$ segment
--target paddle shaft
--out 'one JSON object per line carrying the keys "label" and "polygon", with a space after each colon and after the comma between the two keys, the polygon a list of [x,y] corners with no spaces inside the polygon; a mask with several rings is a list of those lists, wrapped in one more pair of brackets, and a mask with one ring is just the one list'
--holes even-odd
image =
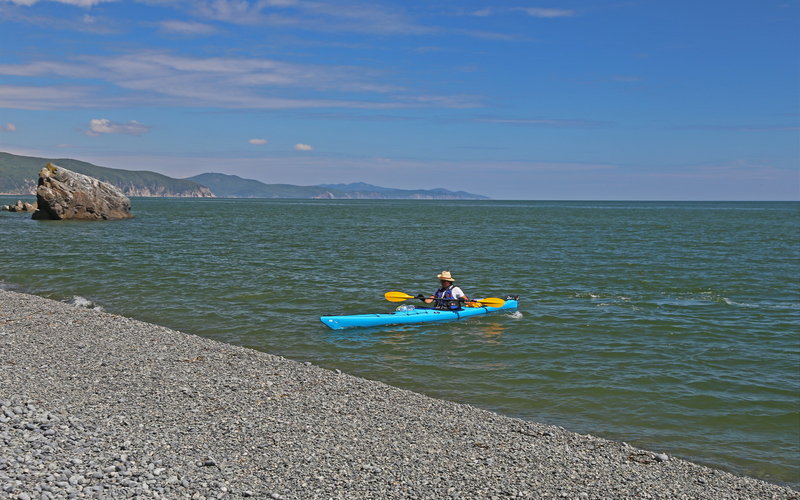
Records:
{"label": "paddle shaft", "polygon": [[[388,292],[384,294],[385,299],[392,302],[398,302],[406,300],[419,298],[419,296],[414,296],[401,292],[396,292]],[[479,303],[486,306],[493,307],[501,307],[506,302],[502,299],[496,298],[485,298],[487,299],[475,300],[470,300],[466,302],[472,302]],[[430,299],[442,301],[443,300],[454,300],[452,299],[447,299],[435,298],[428,296],[424,297],[420,300],[424,300]]]}

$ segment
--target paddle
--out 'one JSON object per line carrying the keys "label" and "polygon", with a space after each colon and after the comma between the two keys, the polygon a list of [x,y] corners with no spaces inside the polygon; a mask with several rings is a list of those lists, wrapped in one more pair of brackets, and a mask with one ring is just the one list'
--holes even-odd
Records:
{"label": "paddle", "polygon": [[[384,294],[385,299],[391,302],[400,302],[405,300],[419,298],[419,296],[414,296],[401,292],[391,291]],[[502,298],[488,298],[477,300],[471,300],[468,302],[475,302],[490,307],[502,307],[505,302]]]}

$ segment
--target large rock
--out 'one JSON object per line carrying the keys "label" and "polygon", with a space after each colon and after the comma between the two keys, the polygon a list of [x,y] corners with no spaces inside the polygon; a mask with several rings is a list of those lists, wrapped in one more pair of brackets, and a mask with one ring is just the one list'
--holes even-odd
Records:
{"label": "large rock", "polygon": [[36,194],[37,196],[38,209],[33,215],[33,219],[47,219],[62,220],[66,219],[95,220],[125,219],[133,217],[130,211],[131,205],[129,198],[123,194],[121,190],[112,185],[94,178],[49,163],[40,171]]}

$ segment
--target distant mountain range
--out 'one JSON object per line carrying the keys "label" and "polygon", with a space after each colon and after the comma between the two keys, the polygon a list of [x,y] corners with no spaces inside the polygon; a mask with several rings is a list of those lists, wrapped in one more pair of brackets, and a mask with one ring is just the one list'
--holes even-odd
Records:
{"label": "distant mountain range", "polygon": [[187,178],[208,187],[216,196],[234,198],[315,198],[338,199],[488,199],[487,197],[459,191],[455,192],[444,189],[420,190],[408,190],[380,187],[364,183],[342,184],[326,184],[311,186],[300,186],[285,184],[266,184],[256,180],[246,179],[233,175],[214,173],[207,173]]}
{"label": "distant mountain range", "polygon": [[127,196],[160,197],[213,197],[236,198],[307,198],[340,199],[455,199],[471,200],[489,199],[485,196],[459,191],[455,192],[446,189],[414,190],[387,188],[363,183],[302,186],[283,184],[268,184],[255,180],[242,178],[238,176],[218,173],[206,173],[184,179],[176,179],[150,171],[135,171],[96,166],[90,163],[72,159],[53,159],[23,156],[0,152],[0,194],[27,195],[34,194],[39,170],[49,162],[76,172],[91,176],[119,187]]}

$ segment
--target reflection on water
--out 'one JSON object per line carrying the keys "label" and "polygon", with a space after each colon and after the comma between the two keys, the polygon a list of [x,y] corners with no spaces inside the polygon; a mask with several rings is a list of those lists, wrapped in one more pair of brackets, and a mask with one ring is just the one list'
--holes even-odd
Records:
{"label": "reflection on water", "polygon": [[501,340],[500,337],[505,331],[505,326],[499,322],[481,324],[478,328],[478,332],[486,343],[491,344],[499,344]]}

